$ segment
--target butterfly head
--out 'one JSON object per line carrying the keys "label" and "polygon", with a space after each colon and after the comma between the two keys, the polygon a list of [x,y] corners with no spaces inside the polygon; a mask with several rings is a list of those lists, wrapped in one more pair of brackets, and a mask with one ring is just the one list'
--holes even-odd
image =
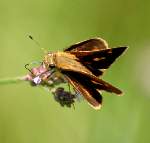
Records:
{"label": "butterfly head", "polygon": [[47,53],[44,57],[44,58],[43,62],[46,67],[47,68],[51,67],[49,68],[55,67],[54,56],[55,54],[51,52]]}

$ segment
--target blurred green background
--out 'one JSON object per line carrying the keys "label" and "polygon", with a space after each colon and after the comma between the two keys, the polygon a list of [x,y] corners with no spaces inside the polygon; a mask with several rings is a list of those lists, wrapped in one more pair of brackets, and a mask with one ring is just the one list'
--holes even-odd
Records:
{"label": "blurred green background", "polygon": [[27,83],[0,85],[0,143],[89,143],[150,143],[150,52],[150,1],[148,0],[88,0],[74,0],[76,1],[64,0],[0,0],[0,78],[7,77],[13,77],[27,74],[24,65],[28,62],[42,60],[44,54],[36,44],[27,37],[27,34],[31,34],[43,47],[50,51],[62,50],[66,47],[77,42],[94,37],[102,37],[108,41],[110,47],[114,47],[122,45],[127,45],[131,48],[116,62],[111,67],[105,74],[103,78],[124,91],[124,96],[120,97],[104,92],[103,95],[104,98],[103,107],[100,111],[93,110],[86,102],[76,103],[76,109],[61,108],[59,104],[55,102],[52,95],[46,91],[37,87],[33,88]]}

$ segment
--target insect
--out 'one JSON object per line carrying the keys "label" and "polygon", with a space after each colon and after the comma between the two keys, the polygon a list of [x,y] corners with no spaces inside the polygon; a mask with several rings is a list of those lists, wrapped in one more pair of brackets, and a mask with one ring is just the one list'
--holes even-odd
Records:
{"label": "insect", "polygon": [[[53,70],[55,74],[55,72],[60,73],[61,77],[72,86],[76,93],[77,93],[83,96],[91,106],[95,109],[100,109],[102,104],[102,96],[101,91],[105,91],[117,94],[117,95],[121,95],[122,91],[116,87],[105,81],[101,79],[101,77],[106,69],[108,69],[113,62],[128,48],[126,47],[109,48],[107,42],[104,40],[100,38],[93,38],[73,45],[67,48],[62,52],[49,52],[45,55],[42,63],[47,72],[51,72]],[[45,70],[43,73],[41,72],[40,76],[45,75]],[[57,77],[57,75],[54,76]]]}

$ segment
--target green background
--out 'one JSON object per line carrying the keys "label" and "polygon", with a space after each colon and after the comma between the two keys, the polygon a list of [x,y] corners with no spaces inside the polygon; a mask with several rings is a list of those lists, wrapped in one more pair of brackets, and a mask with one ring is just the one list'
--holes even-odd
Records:
{"label": "green background", "polygon": [[150,137],[150,67],[150,1],[148,0],[88,0],[27,0],[0,0],[0,78],[7,77],[13,77],[27,74],[24,65],[28,62],[42,60],[44,54],[38,46],[26,36],[30,33],[40,44],[44,48],[50,51],[62,50],[66,47],[77,42],[94,37],[101,37],[107,40],[110,47],[114,47],[122,45],[129,46],[128,51],[116,62],[111,67],[105,74],[103,78],[124,91],[124,96],[120,97],[104,92],[103,95],[104,100],[103,107],[100,111],[95,111],[85,102],[75,103],[76,109],[61,108],[59,104],[55,102],[52,95],[46,91],[37,87],[33,88],[27,83],[0,85],[0,143],[111,143],[150,143]]}

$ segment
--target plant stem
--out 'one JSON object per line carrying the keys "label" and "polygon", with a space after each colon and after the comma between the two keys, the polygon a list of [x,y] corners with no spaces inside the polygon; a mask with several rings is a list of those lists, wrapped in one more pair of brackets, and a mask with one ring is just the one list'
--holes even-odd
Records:
{"label": "plant stem", "polygon": [[19,83],[23,81],[26,81],[26,76],[22,76],[22,78],[20,75],[20,77],[6,78],[4,78],[0,79],[0,85],[10,84],[15,83]]}

